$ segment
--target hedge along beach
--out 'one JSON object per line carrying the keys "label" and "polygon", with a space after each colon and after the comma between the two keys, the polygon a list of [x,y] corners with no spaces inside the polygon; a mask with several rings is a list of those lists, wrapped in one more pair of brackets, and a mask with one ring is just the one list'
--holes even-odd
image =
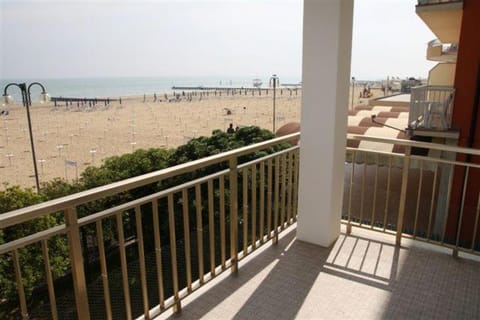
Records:
{"label": "hedge along beach", "polygon": [[[102,159],[126,153],[142,148],[173,148],[186,143],[192,138],[211,135],[212,131],[216,129],[226,130],[230,123],[235,127],[254,125],[272,130],[273,110],[273,93],[272,88],[228,90],[222,87],[222,90],[176,90],[167,94],[158,92],[131,96],[113,97],[108,101],[94,101],[92,97],[85,101],[53,102],[43,105],[35,102],[35,94],[32,93],[33,104],[30,109],[37,162],[40,182],[45,182],[57,177],[69,180],[76,179],[88,165],[100,166]],[[1,107],[5,112],[0,117],[0,189],[4,189],[4,183],[26,187],[34,187],[35,181],[30,143],[25,109],[18,98],[15,104]],[[300,121],[301,89],[279,88],[276,92],[276,129],[287,122]]]}

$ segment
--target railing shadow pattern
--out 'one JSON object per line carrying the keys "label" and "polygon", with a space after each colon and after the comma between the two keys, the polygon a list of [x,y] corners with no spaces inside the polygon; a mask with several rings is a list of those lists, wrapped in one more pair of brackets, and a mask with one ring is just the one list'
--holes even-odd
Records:
{"label": "railing shadow pattern", "polygon": [[[182,315],[182,319],[264,319],[275,319],[288,320],[292,319],[387,318],[454,318],[460,314],[463,318],[477,318],[479,313],[476,303],[480,293],[474,289],[480,283],[480,277],[477,271],[478,262],[461,259],[453,259],[445,253],[415,246],[396,246],[395,238],[357,229],[349,235],[342,232],[334,245],[328,249],[297,240],[295,226],[291,226],[280,238],[278,245],[267,247],[241,264],[241,272],[235,277],[226,277],[207,286],[202,292],[194,295],[186,301]],[[160,319],[176,319],[174,315],[162,315]]]}

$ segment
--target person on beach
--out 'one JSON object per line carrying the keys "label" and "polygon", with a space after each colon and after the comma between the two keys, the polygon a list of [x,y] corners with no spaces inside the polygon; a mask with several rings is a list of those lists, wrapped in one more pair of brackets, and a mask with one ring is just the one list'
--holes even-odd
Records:
{"label": "person on beach", "polygon": [[366,86],[365,86],[363,90],[363,96],[361,97],[367,98],[368,92]]}
{"label": "person on beach", "polygon": [[235,128],[234,130],[233,125],[231,122],[228,129],[227,128],[227,133],[231,134],[234,133],[235,133]]}

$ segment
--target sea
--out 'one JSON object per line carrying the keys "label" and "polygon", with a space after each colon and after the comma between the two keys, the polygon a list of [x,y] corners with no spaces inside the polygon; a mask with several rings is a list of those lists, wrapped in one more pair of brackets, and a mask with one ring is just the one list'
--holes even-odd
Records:
{"label": "sea", "polygon": [[[101,98],[114,98],[130,96],[134,95],[172,93],[172,86],[181,87],[197,86],[210,87],[253,87],[253,79],[259,79],[263,82],[262,87],[268,87],[270,76],[264,78],[256,76],[249,77],[245,76],[220,77],[216,76],[205,76],[203,77],[131,77],[99,78],[29,79],[0,79],[0,88],[3,92],[6,85],[10,83],[25,83],[28,85],[33,82],[38,82],[42,84],[51,97]],[[280,78],[280,83],[291,84],[297,84],[301,81],[300,76],[296,77],[292,77]],[[13,86],[8,88],[8,94],[12,95],[15,100],[21,99],[20,90]],[[31,89],[32,100],[35,101],[37,96],[41,91],[40,86],[34,85]]]}

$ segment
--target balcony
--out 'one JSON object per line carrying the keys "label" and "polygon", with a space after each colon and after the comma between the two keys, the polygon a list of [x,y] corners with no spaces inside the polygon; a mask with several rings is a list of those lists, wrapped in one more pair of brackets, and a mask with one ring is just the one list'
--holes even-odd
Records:
{"label": "balcony", "polygon": [[418,86],[411,89],[411,98],[408,124],[409,128],[414,130],[423,129],[437,131],[446,131],[451,129],[451,124],[452,118],[455,89],[451,87],[443,86]]}
{"label": "balcony", "polygon": [[419,0],[415,10],[417,14],[431,30],[442,43],[459,43],[459,38],[462,18],[463,8],[463,0]]}
{"label": "balcony", "polygon": [[458,47],[456,44],[452,44],[446,45],[442,43],[437,39],[429,42],[427,49],[427,59],[431,61],[443,62],[456,63],[457,59]]}
{"label": "balcony", "polygon": [[225,274],[185,299],[182,314],[179,318],[169,313],[162,314],[159,319],[411,319],[419,318],[432,319],[473,319],[479,316],[477,306],[479,295],[475,288],[480,284],[479,263],[464,259],[456,260],[441,252],[417,245],[414,241],[404,240],[401,247],[396,246],[392,237],[373,232],[356,229],[348,236],[344,228],[334,247],[327,249],[296,240],[295,225],[281,234],[278,245],[268,247],[243,261],[238,276],[233,277]]}
{"label": "balcony", "polygon": [[[408,318],[417,317],[480,318],[478,305],[480,280],[476,258],[480,252],[479,226],[480,200],[466,197],[468,189],[475,185],[479,167],[475,164],[416,155],[415,149],[427,149],[449,153],[479,156],[478,150],[405,140],[349,135],[348,140],[402,146],[404,153],[381,152],[347,147],[344,179],[343,232],[332,248],[322,248],[295,240],[297,213],[299,150],[298,146],[288,147],[283,143],[300,137],[298,133],[166,169],[0,215],[0,230],[7,232],[13,225],[18,227],[41,217],[56,216],[58,224],[0,245],[0,260],[9,272],[2,274],[2,281],[10,280],[18,299],[0,297],[0,312],[4,318],[67,319],[141,319],[164,318],[183,311],[183,318],[313,318],[317,317]],[[32,291],[25,291],[34,264],[45,270]],[[456,169],[464,171],[466,176],[459,194],[453,191],[453,173]],[[52,267],[60,261],[62,250],[67,253],[65,275],[54,274]],[[145,186],[160,188],[150,194],[129,198],[126,193],[136,194]],[[278,150],[266,155],[261,150]],[[448,199],[460,199],[451,206]],[[31,259],[36,252],[43,258]],[[90,214],[80,216],[86,209]]]}

